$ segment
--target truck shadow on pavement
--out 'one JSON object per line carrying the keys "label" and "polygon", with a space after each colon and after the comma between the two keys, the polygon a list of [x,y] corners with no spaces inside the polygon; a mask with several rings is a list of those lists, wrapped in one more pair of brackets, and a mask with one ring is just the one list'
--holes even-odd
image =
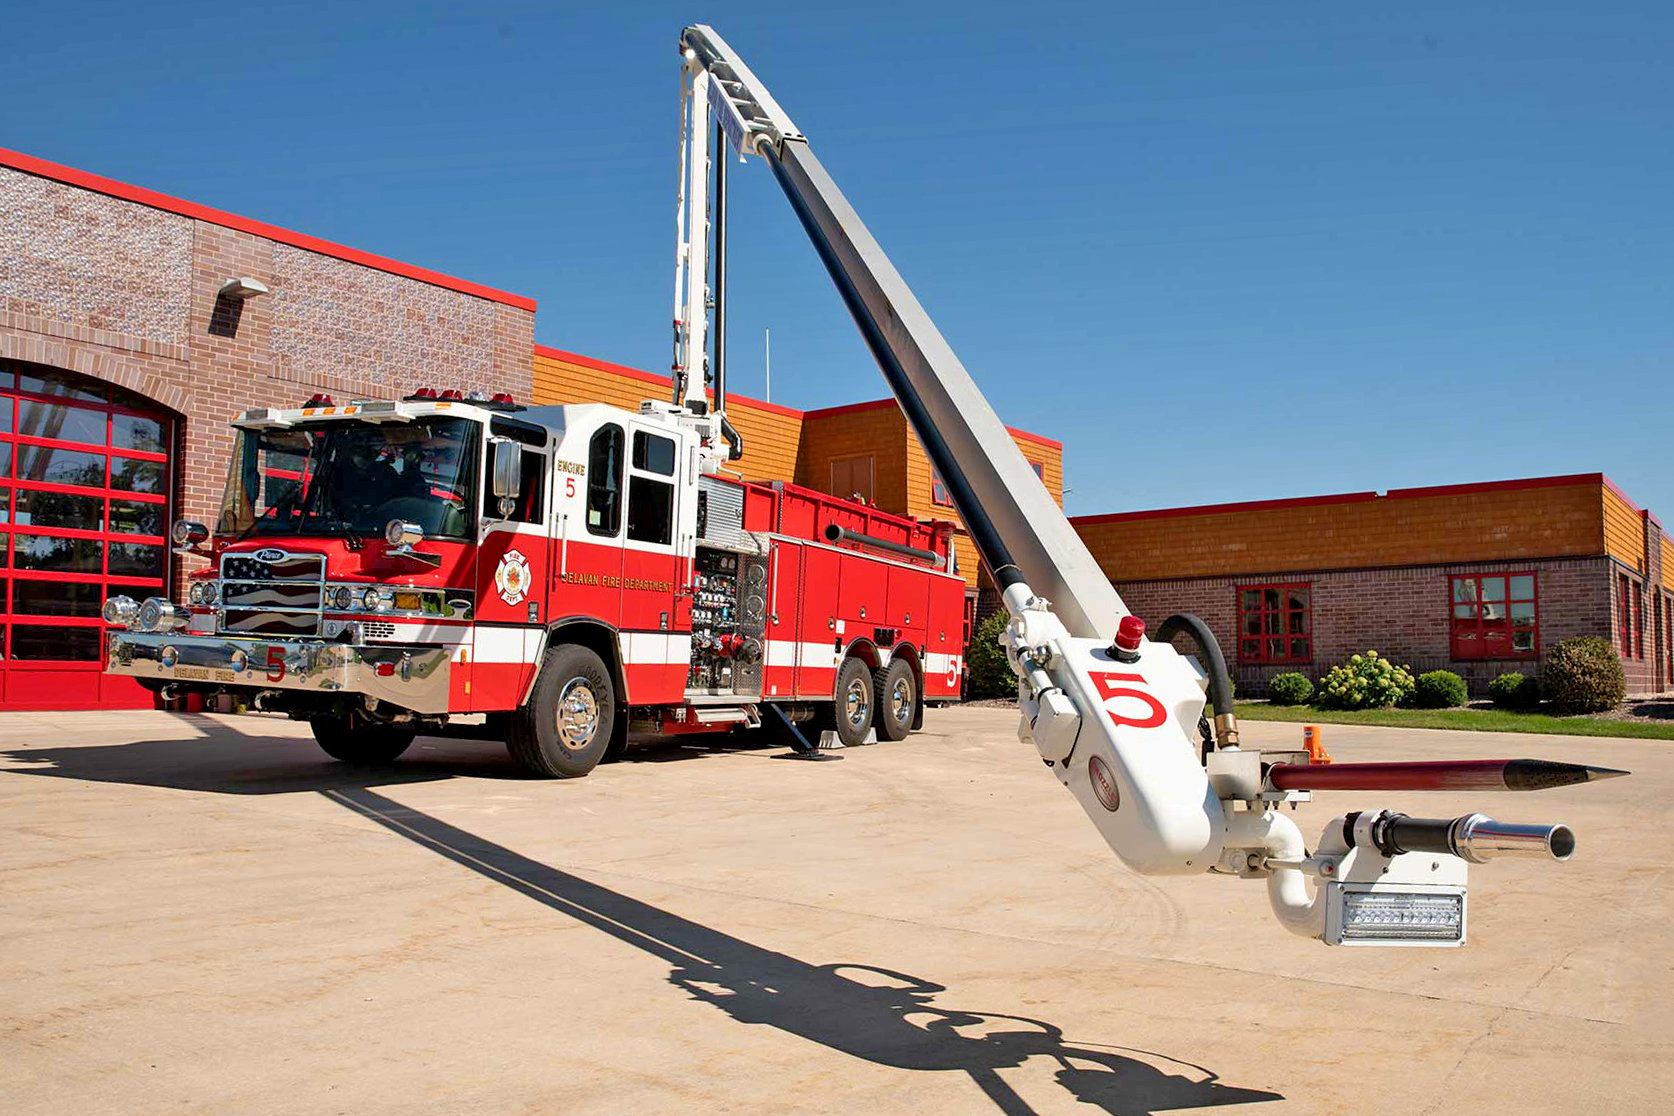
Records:
{"label": "truck shadow on pavement", "polygon": [[[459,865],[669,963],[671,984],[743,1023],[769,1026],[878,1065],[918,1071],[962,1072],[969,1075],[1003,1114],[1024,1116],[1035,1111],[997,1072],[1042,1056],[1056,1062],[1055,1081],[1081,1101],[1126,1116],[1168,1110],[1283,1100],[1279,1093],[1223,1085],[1204,1068],[1140,1050],[1119,1054],[1115,1048],[1070,1043],[1053,1024],[1014,1015],[950,1010],[932,1003],[944,987],[916,977],[862,964],[813,964],[748,942],[536,861],[365,788],[339,788],[321,792],[344,806]],[[1152,1062],[1167,1063],[1187,1072],[1170,1073]]]}
{"label": "truck shadow on pavement", "polygon": [[[0,751],[0,758],[13,764],[0,772],[34,774],[202,792],[257,795],[321,791],[341,786],[392,786],[462,777],[526,782],[532,778],[510,759],[502,744],[486,739],[421,736],[398,762],[376,766],[357,766],[331,760],[308,738],[237,734],[206,718],[188,726],[199,731],[196,737],[144,740],[105,745],[33,746]],[[661,763],[699,760],[714,755],[717,749],[676,739],[650,739],[632,747],[614,763]],[[783,746],[752,740],[734,751],[768,752]],[[201,720],[190,715],[179,716],[185,722]]]}
{"label": "truck shadow on pavement", "polygon": [[1285,1099],[1277,1092],[1224,1085],[1206,1068],[1153,1052],[1066,1040],[1061,1027],[1013,1014],[953,1010],[934,1003],[946,987],[918,977],[860,963],[814,964],[743,940],[544,864],[370,790],[462,776],[522,778],[510,762],[441,747],[433,758],[418,757],[383,769],[359,769],[317,758],[311,741],[271,739],[272,749],[224,748],[207,733],[198,738],[65,747],[33,747],[0,753],[14,765],[0,772],[229,794],[316,793],[459,865],[670,964],[669,983],[745,1024],[765,1025],[874,1064],[912,1071],[965,1073],[1006,1116],[1030,1116],[1035,1110],[999,1073],[1047,1058],[1056,1083],[1079,1101],[1121,1116]]}

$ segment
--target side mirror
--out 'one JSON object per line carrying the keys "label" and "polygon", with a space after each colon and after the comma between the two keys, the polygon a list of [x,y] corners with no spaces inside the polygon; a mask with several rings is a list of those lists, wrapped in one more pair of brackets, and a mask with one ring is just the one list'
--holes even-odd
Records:
{"label": "side mirror", "polygon": [[516,499],[520,492],[522,484],[521,469],[522,447],[519,443],[509,440],[496,440],[493,444],[492,473],[492,494],[499,500],[501,515],[509,514],[509,504]]}

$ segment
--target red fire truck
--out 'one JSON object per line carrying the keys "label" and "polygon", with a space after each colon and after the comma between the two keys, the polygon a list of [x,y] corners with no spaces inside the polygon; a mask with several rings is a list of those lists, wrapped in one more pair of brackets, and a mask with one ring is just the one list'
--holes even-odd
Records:
{"label": "red fire truck", "polygon": [[484,714],[520,764],[540,776],[579,777],[626,744],[628,731],[723,732],[772,720],[802,749],[810,746],[796,724],[834,732],[846,746],[876,736],[897,741],[918,725],[925,704],[955,699],[960,691],[964,600],[949,524],[921,522],[789,484],[746,482],[724,471],[738,436],[706,403],[646,402],[637,413],[604,405],[518,406],[506,395],[485,399],[423,389],[399,401],[313,399],[299,409],[249,409],[233,423],[238,433],[218,524],[176,523],[175,545],[211,563],[191,578],[186,601],[111,599],[108,669],[138,678],[167,697],[228,695],[236,705],[308,719],[323,750],[342,761],[387,762],[454,715]]}

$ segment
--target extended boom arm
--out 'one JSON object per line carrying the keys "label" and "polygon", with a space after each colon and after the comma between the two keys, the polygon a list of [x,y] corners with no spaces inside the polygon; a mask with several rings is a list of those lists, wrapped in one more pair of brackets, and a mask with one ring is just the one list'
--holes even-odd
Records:
{"label": "extended boom arm", "polygon": [[[1328,828],[1319,851],[1310,856],[1296,827],[1276,807],[1308,795],[1264,784],[1260,753],[1239,751],[1230,709],[1218,710],[1221,750],[1202,755],[1192,733],[1204,708],[1205,676],[1168,642],[1150,642],[949,346],[790,119],[745,64],[711,28],[697,24],[681,34],[688,112],[683,198],[703,197],[709,169],[705,104],[736,151],[764,158],[791,203],[998,586],[1012,621],[1002,641],[1018,678],[1024,732],[1123,862],[1148,874],[1219,872],[1267,879],[1272,904],[1284,925],[1305,936],[1366,944],[1458,944],[1463,941],[1464,861],[1448,853],[1449,871],[1437,874],[1431,852],[1410,852],[1375,837],[1391,830],[1339,822]],[[681,259],[703,260],[707,210],[689,203],[681,218]],[[683,276],[685,328],[702,336],[702,267]],[[1178,629],[1213,639],[1195,618],[1183,617]],[[696,363],[688,342],[684,364]]]}

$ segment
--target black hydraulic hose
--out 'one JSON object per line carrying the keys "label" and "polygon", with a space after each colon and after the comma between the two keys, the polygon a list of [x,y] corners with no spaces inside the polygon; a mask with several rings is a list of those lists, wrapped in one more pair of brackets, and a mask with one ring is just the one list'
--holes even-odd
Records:
{"label": "black hydraulic hose", "polygon": [[[940,475],[975,546],[1001,591],[1023,580],[1023,572],[1014,564],[1011,553],[983,508],[956,456],[943,438],[890,345],[885,331],[871,312],[784,165],[782,155],[770,144],[763,144],[761,151],[832,279],[868,347],[931,462]],[[797,141],[786,141],[787,148]]]}
{"label": "black hydraulic hose", "polygon": [[1237,745],[1237,732],[1233,700],[1232,680],[1221,648],[1209,625],[1195,614],[1177,613],[1165,619],[1151,638],[1158,642],[1170,642],[1179,635],[1189,635],[1193,641],[1208,675],[1210,704],[1215,714],[1215,738],[1221,748]]}
{"label": "black hydraulic hose", "polygon": [[726,318],[727,273],[727,162],[725,132],[717,120],[715,127],[714,148],[716,152],[714,176],[712,229],[714,240],[712,263],[714,268],[713,301],[713,328],[711,332],[713,359],[711,367],[714,395],[714,412],[719,415],[722,435],[729,445],[728,460],[738,461],[744,454],[743,439],[726,418],[727,389],[726,384],[727,357]]}
{"label": "black hydraulic hose", "polygon": [[931,563],[938,569],[945,568],[946,559],[932,550],[920,548],[846,529],[836,524],[828,524],[824,533],[827,540],[834,543],[847,541],[886,552]]}
{"label": "black hydraulic hose", "polygon": [[729,443],[728,460],[736,461],[742,457],[744,452],[744,440],[742,436],[732,425],[723,413],[720,420],[722,436]]}

